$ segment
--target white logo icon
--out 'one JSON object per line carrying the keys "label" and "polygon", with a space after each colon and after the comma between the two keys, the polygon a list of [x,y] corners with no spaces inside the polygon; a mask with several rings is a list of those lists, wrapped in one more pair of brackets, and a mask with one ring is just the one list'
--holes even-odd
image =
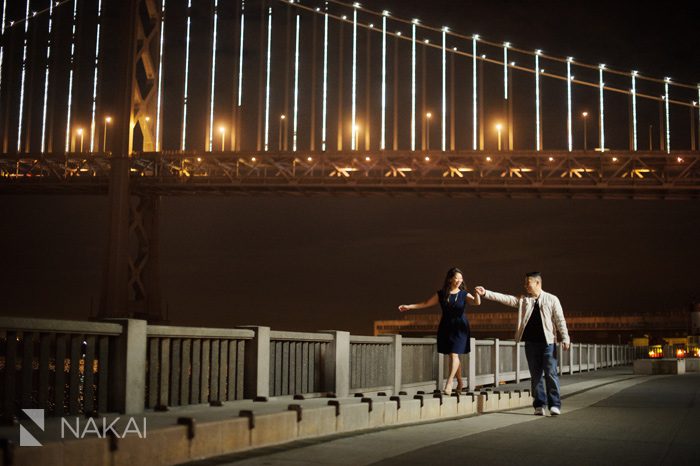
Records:
{"label": "white logo icon", "polygon": [[[45,430],[45,414],[44,409],[21,409],[35,425],[43,431]],[[20,424],[20,446],[43,446],[25,427]]]}

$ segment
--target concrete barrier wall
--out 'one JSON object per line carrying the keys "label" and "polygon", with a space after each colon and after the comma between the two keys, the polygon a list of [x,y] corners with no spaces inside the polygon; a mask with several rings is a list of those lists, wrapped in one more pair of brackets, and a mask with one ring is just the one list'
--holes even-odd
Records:
{"label": "concrete barrier wall", "polygon": [[[23,408],[40,408],[48,404],[48,379],[69,387],[67,393],[61,392],[57,409],[47,415],[62,415],[64,403],[73,415],[90,411],[138,413],[147,408],[163,409],[172,406],[274,397],[319,396],[330,393],[342,398],[355,393],[397,395],[442,389],[447,368],[446,358],[436,352],[436,338],[403,338],[399,335],[385,336],[355,336],[343,331],[330,330],[311,333],[274,331],[267,327],[251,326],[229,329],[147,325],[145,321],[128,319],[99,323],[1,317],[0,322],[0,356],[6,360],[5,368],[0,375],[5,385],[2,416],[13,417]],[[468,390],[520,381],[529,377],[523,344],[495,339],[471,340],[472,352],[461,356],[463,381]],[[628,346],[576,344],[570,351],[559,350],[561,373],[572,373],[631,363],[635,353]],[[28,396],[36,391],[39,397]],[[55,364],[50,358],[65,364]]]}

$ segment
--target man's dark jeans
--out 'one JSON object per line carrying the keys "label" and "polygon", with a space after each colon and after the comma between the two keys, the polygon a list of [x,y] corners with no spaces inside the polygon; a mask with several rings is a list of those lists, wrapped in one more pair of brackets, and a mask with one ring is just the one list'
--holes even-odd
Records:
{"label": "man's dark jeans", "polygon": [[558,374],[557,369],[556,346],[545,342],[525,342],[525,350],[531,377],[531,387],[533,399],[533,404],[534,408],[545,407],[551,408],[554,407],[561,408],[561,403]]}

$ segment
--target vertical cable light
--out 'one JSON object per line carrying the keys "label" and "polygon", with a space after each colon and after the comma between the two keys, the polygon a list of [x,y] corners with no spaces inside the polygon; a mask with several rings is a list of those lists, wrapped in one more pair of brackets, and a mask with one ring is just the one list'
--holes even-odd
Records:
{"label": "vertical cable light", "polygon": [[269,150],[269,132],[270,110],[270,81],[271,59],[272,26],[272,8],[268,7],[268,25],[267,50],[266,54],[267,58],[266,63],[266,83],[265,106],[265,114],[264,147],[265,152]]}
{"label": "vertical cable light", "polygon": [[536,150],[541,152],[541,134],[540,97],[540,73],[539,58],[542,50],[536,50],[535,55],[535,67],[536,101]]}
{"label": "vertical cable light", "polygon": [[209,122],[208,151],[212,152],[213,148],[214,120],[215,89],[216,65],[216,61],[218,17],[218,0],[214,0],[213,31],[211,59],[212,63],[210,89]]}
{"label": "vertical cable light", "polygon": [[600,132],[600,148],[601,152],[605,152],[605,131],[604,108],[604,89],[603,74],[605,67],[604,63],[599,66],[599,114],[600,122],[599,120]]}
{"label": "vertical cable light", "polygon": [[77,10],[77,6],[78,0],[73,0],[72,32],[71,38],[70,57],[70,66],[68,84],[67,112],[66,125],[65,148],[65,152],[69,152],[71,139],[70,135],[71,131],[72,92],[73,88],[73,81],[75,58],[75,49]]}
{"label": "vertical cable light", "polygon": [[472,97],[473,103],[472,107],[473,117],[473,150],[477,151],[477,130],[478,126],[477,115],[477,41],[480,37],[477,35],[473,35],[472,46],[473,65],[472,74],[473,85],[472,88]]}
{"label": "vertical cable light", "polygon": [[323,81],[322,114],[322,130],[321,141],[322,151],[326,152],[327,134],[327,104],[328,82],[328,33],[329,19],[327,9],[327,3],[326,1],[324,17],[324,37],[323,70]]}
{"label": "vertical cable light", "polygon": [[416,147],[416,30],[419,19],[413,19],[412,24],[412,54],[411,77],[411,93],[412,97],[411,106],[411,151],[415,151]]}
{"label": "vertical cable light", "polygon": [[510,42],[505,42],[503,48],[503,64],[504,86],[504,100],[508,100],[509,96],[508,95],[508,49],[510,46]]}
{"label": "vertical cable light", "polygon": [[238,106],[240,107],[242,104],[243,82],[243,63],[244,57],[243,53],[244,47],[245,14],[245,0],[242,0],[241,12],[240,27],[239,61],[238,92]]}
{"label": "vertical cable light", "polygon": [[446,36],[448,31],[448,27],[443,27],[442,34],[442,105],[441,148],[443,152],[446,151],[446,125],[447,103],[446,63]]}
{"label": "vertical cable light", "polygon": [[91,118],[90,153],[94,152],[95,146],[96,113],[97,89],[99,73],[100,57],[101,22],[102,18],[102,0],[98,0],[97,24],[95,54],[92,100]]}
{"label": "vertical cable light", "polygon": [[297,150],[298,116],[298,105],[299,83],[299,62],[300,30],[300,15],[297,13],[296,18],[295,54],[294,91],[293,127],[293,151],[296,152]]}
{"label": "vertical cable light", "polygon": [[24,113],[23,114],[24,101],[25,83],[27,63],[28,26],[29,20],[30,0],[27,0],[26,7],[25,21],[22,64],[21,82],[20,93],[19,112],[18,129],[17,152],[20,152],[22,144],[22,133]]}
{"label": "vertical cable light", "polygon": [[[0,38],[4,36],[5,28],[6,14],[7,0],[3,0],[2,15],[2,22],[0,25]],[[4,43],[0,40],[0,90],[2,87],[2,73],[4,57]]]}
{"label": "vertical cable light", "polygon": [[636,151],[638,150],[637,120],[637,102],[636,83],[637,71],[632,71],[632,88],[631,92],[632,100],[633,122],[633,150]]}
{"label": "vertical cable light", "polygon": [[161,132],[162,98],[163,91],[162,86],[164,40],[165,22],[165,16],[166,0],[162,0],[161,10],[160,27],[159,52],[158,77],[157,90],[156,117],[155,150],[159,153],[161,142]]}
{"label": "vertical cable light", "polygon": [[665,130],[666,138],[666,149],[668,155],[671,150],[671,143],[670,120],[670,113],[669,90],[669,83],[671,82],[671,78],[667,77],[664,80],[664,86],[665,92],[664,96],[665,106],[665,114],[666,132]]}
{"label": "vertical cable light", "polygon": [[567,60],[567,126],[568,148],[569,153],[573,150],[572,125],[573,125],[572,118],[572,82],[573,78],[571,74],[571,64],[573,60],[573,57],[568,57]]}
{"label": "vertical cable light", "polygon": [[359,2],[353,4],[354,9],[353,14],[353,34],[352,57],[352,97],[351,120],[352,127],[351,130],[351,150],[357,150],[356,143],[357,136],[356,115],[357,76],[357,10],[360,6]]}
{"label": "vertical cable light", "polygon": [[47,118],[48,94],[50,75],[50,64],[52,41],[53,6],[54,6],[53,0],[49,0],[49,13],[48,36],[45,71],[44,88],[44,93],[42,119],[41,153],[45,153],[46,143],[46,124]]}
{"label": "vertical cable light", "polygon": [[386,146],[386,133],[385,135],[386,127],[386,51],[387,17],[390,13],[384,9],[382,20],[382,83],[381,92],[382,96],[381,99],[381,127],[380,150],[385,150]]}
{"label": "vertical cable light", "polygon": [[186,150],[187,109],[188,105],[188,92],[190,51],[191,18],[192,8],[192,0],[188,0],[187,13],[186,40],[185,69],[184,85],[183,106],[182,131],[181,140],[181,150]]}

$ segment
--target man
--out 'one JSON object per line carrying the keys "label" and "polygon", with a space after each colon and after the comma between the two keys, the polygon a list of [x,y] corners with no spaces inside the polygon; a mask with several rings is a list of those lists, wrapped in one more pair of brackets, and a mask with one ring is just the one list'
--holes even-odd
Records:
{"label": "man", "polygon": [[525,288],[527,295],[518,297],[502,294],[487,290],[481,286],[476,287],[476,292],[486,299],[498,302],[518,309],[518,323],[515,338],[516,342],[524,341],[526,355],[531,376],[531,385],[535,415],[544,416],[544,407],[548,407],[551,415],[560,415],[561,407],[554,328],[558,330],[562,340],[562,347],[567,351],[570,346],[570,340],[561,304],[556,296],[542,290],[542,278],[539,272],[525,274]]}

